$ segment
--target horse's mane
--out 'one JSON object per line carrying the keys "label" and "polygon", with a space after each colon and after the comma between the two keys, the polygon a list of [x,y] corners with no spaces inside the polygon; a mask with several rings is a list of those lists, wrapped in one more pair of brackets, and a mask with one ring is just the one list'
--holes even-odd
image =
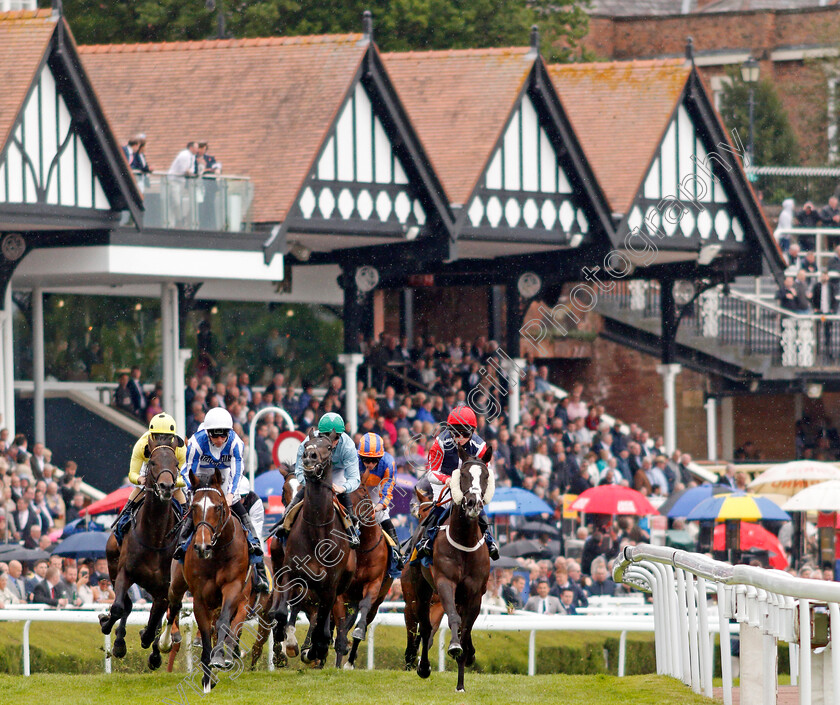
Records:
{"label": "horse's mane", "polygon": [[218,484],[215,480],[216,475],[215,471],[213,472],[202,471],[195,475],[196,485],[195,489],[218,488]]}

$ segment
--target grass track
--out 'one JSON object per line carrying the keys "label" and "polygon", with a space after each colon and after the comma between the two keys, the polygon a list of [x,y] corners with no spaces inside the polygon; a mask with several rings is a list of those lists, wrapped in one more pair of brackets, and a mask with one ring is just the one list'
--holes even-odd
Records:
{"label": "grass track", "polygon": [[0,676],[0,703],[48,703],[82,705],[220,703],[235,705],[276,702],[309,703],[320,705],[345,705],[349,703],[382,703],[386,705],[425,705],[474,703],[478,705],[524,705],[550,703],[569,705],[700,705],[714,702],[693,693],[679,681],[651,675],[620,678],[609,676],[537,676],[532,678],[514,675],[467,674],[465,694],[455,694],[456,675],[451,672],[440,674],[435,672],[425,683],[413,673],[391,671],[349,672],[327,669],[323,671],[288,671],[277,673],[244,673],[234,680],[224,674],[211,694],[203,697],[183,684],[184,676],[179,674],[110,675],[84,676],[37,674],[29,678],[17,676]]}

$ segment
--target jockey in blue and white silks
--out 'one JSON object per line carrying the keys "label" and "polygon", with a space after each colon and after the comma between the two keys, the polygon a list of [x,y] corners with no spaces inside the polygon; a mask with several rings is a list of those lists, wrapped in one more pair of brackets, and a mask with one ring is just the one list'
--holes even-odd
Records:
{"label": "jockey in blue and white silks", "polygon": [[[232,417],[227,410],[219,407],[209,410],[202,425],[189,441],[187,448],[187,459],[181,473],[188,485],[190,470],[196,476],[220,471],[222,482],[222,491],[231,510],[240,520],[247,533],[250,554],[252,555],[258,591],[269,591],[269,584],[262,559],[263,552],[259,535],[255,529],[240,495],[240,485],[243,475],[244,444],[233,429]],[[194,529],[192,514],[188,513],[181,532],[174,558],[182,560],[190,543]]]}

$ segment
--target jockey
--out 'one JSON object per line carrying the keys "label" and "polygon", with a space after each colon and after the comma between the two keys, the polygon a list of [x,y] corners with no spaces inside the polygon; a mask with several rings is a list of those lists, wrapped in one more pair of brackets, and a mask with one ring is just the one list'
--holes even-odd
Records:
{"label": "jockey", "polygon": [[367,433],[360,440],[358,450],[360,473],[363,477],[364,484],[374,508],[376,521],[381,525],[383,529],[394,541],[397,566],[401,571],[403,567],[403,561],[399,548],[399,541],[389,514],[394,485],[396,480],[396,470],[395,461],[392,455],[384,451],[383,439],[376,433]]}
{"label": "jockey", "polygon": [[[468,454],[482,460],[486,457],[486,443],[476,434],[477,420],[474,411],[467,406],[459,406],[452,410],[447,419],[447,427],[438,434],[428,453],[428,469],[427,477],[433,492],[433,498],[436,503],[449,483],[453,472],[461,463],[457,446],[465,446]],[[435,504],[429,514],[426,532],[417,547],[419,556],[431,557],[432,546],[437,526],[447,508]],[[490,557],[496,561],[499,557],[498,549],[490,531],[487,517],[482,509],[479,518],[479,525],[484,534]]]}
{"label": "jockey", "polygon": [[[237,515],[247,533],[250,554],[259,559],[254,562],[258,591],[268,591],[269,585],[261,557],[263,552],[258,536],[240,496],[239,486],[242,475],[244,445],[234,431],[232,417],[228,411],[218,406],[208,411],[200,428],[189,441],[187,452],[187,460],[182,470],[182,475],[189,484],[189,472],[212,471],[219,469],[222,475],[223,489],[228,504],[233,513]],[[194,530],[193,516],[189,512],[180,532],[179,545],[173,557],[178,560],[183,560]]]}
{"label": "jockey", "polygon": [[[358,548],[359,538],[355,525],[355,520],[349,495],[360,486],[359,464],[355,445],[350,437],[345,432],[345,425],[341,415],[330,411],[320,418],[318,425],[318,434],[328,434],[334,431],[338,435],[333,444],[332,456],[333,490],[350,518],[352,525],[348,531],[348,535],[351,548]],[[298,449],[294,471],[300,487],[286,510],[286,515],[297,504],[303,500],[306,479],[303,468],[302,460],[305,444],[305,440]],[[278,538],[284,538],[287,532],[281,527],[277,532]]]}
{"label": "jockey", "polygon": [[[174,418],[165,413],[159,413],[151,419],[148,430],[139,438],[133,447],[128,478],[135,486],[115,525],[113,533],[120,546],[130,522],[133,512],[140,503],[137,499],[142,495],[146,476],[147,446],[169,445],[174,449],[180,469],[186,461],[185,441],[178,435]],[[182,488],[187,486],[180,474],[176,479],[176,491],[172,497],[180,503],[183,512],[186,507],[186,499]]]}

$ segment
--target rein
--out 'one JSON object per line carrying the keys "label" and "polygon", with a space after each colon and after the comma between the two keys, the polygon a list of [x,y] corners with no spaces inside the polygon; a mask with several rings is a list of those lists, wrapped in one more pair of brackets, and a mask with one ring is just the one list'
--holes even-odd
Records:
{"label": "rein", "polygon": [[[143,486],[144,492],[148,491],[152,491],[159,499],[163,499],[160,492],[159,479],[165,474],[172,476],[173,484],[177,486],[177,471],[174,471],[169,468],[164,468],[159,473],[157,477],[152,477],[152,487]],[[149,459],[151,459],[155,452],[161,449],[167,449],[172,452],[174,458],[176,456],[176,467],[177,465],[177,457],[173,448],[167,445],[156,446],[156,447],[150,451]]]}

